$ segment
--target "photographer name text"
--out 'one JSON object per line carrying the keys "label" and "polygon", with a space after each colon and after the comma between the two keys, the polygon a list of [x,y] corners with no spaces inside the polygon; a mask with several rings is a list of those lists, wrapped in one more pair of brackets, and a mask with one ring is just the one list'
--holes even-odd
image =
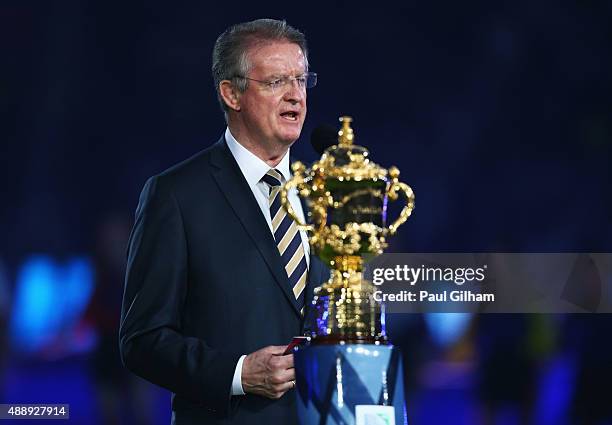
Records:
{"label": "photographer name text", "polygon": [[449,291],[445,290],[440,292],[431,292],[423,290],[416,292],[404,290],[394,293],[385,293],[382,291],[375,291],[373,295],[375,300],[381,302],[468,302],[495,302],[495,295],[491,293],[479,293],[467,290],[457,290]]}

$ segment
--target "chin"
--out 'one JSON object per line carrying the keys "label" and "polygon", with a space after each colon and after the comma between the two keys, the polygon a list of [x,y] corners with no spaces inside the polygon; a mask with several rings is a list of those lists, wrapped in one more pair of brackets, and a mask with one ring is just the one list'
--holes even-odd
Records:
{"label": "chin", "polygon": [[287,146],[291,146],[300,136],[301,132],[301,128],[300,131],[287,133],[283,134],[279,139],[283,144]]}
{"label": "chin", "polygon": [[286,138],[284,138],[280,140],[283,146],[289,147],[292,146],[299,137],[298,135],[298,137]]}

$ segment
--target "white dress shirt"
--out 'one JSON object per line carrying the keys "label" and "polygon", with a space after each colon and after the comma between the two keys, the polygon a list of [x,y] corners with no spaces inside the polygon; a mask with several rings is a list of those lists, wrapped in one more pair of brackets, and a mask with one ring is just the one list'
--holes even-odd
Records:
{"label": "white dress shirt", "polygon": [[[240,144],[233,136],[228,127],[225,132],[225,139],[229,148],[250,188],[269,226],[271,233],[274,234],[269,206],[269,186],[260,180],[272,168],[265,162]],[[242,355],[239,360],[236,366],[232,382],[231,395],[245,395],[241,382],[242,365],[246,355]],[[304,223],[304,214],[300,200],[296,188],[289,191],[288,198],[290,203],[299,219]],[[289,149],[278,165],[274,168],[283,175],[285,181],[289,180],[291,176],[289,154]],[[305,231],[300,231],[306,261],[308,266],[310,260],[309,256],[310,248],[307,235]]]}

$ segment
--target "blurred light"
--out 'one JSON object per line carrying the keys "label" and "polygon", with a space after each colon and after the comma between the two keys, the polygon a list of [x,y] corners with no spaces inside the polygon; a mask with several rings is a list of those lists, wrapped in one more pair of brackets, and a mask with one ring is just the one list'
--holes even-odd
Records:
{"label": "blurred light", "polygon": [[438,344],[444,347],[448,347],[455,343],[464,335],[468,328],[473,314],[471,313],[429,313],[424,315],[424,319],[433,340]]}
{"label": "blurred light", "polygon": [[[57,339],[60,333],[71,330],[81,317],[91,297],[93,288],[93,272],[91,262],[85,257],[74,257],[62,265],[55,262],[51,257],[43,255],[36,255],[27,259],[18,271],[15,292],[14,304],[10,324],[10,337],[13,347],[22,352],[34,352]],[[64,341],[67,347],[71,341]]]}

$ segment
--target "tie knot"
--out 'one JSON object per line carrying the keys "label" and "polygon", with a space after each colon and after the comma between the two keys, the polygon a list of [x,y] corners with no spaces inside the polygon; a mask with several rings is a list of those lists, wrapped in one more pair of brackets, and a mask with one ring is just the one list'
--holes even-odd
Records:
{"label": "tie knot", "polygon": [[280,186],[282,182],[282,174],[276,170],[275,169],[271,169],[262,177],[261,181],[265,182],[267,184],[272,187]]}

